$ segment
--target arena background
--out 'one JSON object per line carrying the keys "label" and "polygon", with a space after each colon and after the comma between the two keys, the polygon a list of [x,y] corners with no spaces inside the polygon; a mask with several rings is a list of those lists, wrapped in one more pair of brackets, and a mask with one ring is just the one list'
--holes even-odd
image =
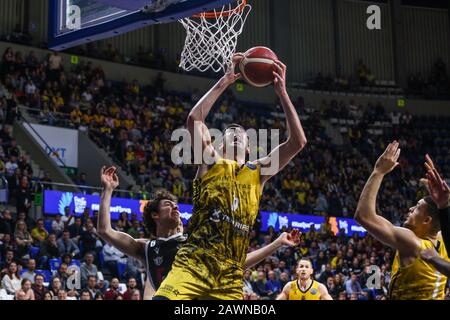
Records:
{"label": "arena background", "polygon": [[[364,233],[353,235],[351,228],[353,220],[334,220],[331,233],[323,217],[327,215],[341,219],[351,219],[364,182],[377,157],[391,139],[399,139],[403,145],[401,170],[389,177],[382,190],[380,205],[391,221],[400,224],[407,209],[426,192],[417,182],[424,174],[422,166],[424,154],[431,153],[445,177],[450,177],[449,118],[450,83],[447,71],[450,60],[450,1],[253,0],[253,9],[238,43],[241,52],[258,44],[272,48],[288,67],[288,88],[311,144],[281,175],[267,186],[261,207],[262,215],[251,242],[251,250],[273,241],[283,224],[298,221],[305,233],[300,248],[293,250],[285,248],[253,270],[250,279],[252,290],[245,299],[272,299],[276,295],[270,289],[291,276],[293,263],[300,256],[312,256],[317,278],[324,283],[340,274],[344,279],[334,285],[334,299],[372,299],[385,297],[393,253]],[[183,125],[187,114],[199,97],[212,86],[217,74],[186,74],[177,68],[177,61],[184,44],[185,32],[179,23],[152,26],[62,52],[62,63],[57,72],[80,86],[80,97],[91,88],[94,104],[84,96],[79,101],[71,97],[73,87],[63,83],[44,92],[46,81],[36,80],[34,89],[21,80],[26,70],[39,70],[51,78],[53,70],[48,68],[48,6],[45,0],[3,0],[0,6],[0,52],[5,53],[8,47],[23,57],[8,63],[3,55],[0,91],[0,114],[2,123],[0,161],[2,215],[0,234],[12,234],[0,239],[0,264],[3,275],[9,262],[6,251],[13,248],[14,258],[26,270],[28,257],[34,258],[48,283],[59,268],[46,262],[35,239],[32,246],[21,248],[14,241],[14,229],[8,229],[4,211],[11,211],[13,227],[19,212],[26,212],[29,232],[42,217],[46,229],[51,233],[54,216],[68,205],[79,215],[83,212],[88,195],[100,193],[99,170],[104,163],[119,166],[120,188],[116,197],[138,201],[128,206],[135,209],[160,186],[174,191],[186,206],[185,213],[189,217],[193,167],[175,167],[170,161],[170,133]],[[285,126],[272,88],[257,89],[240,82],[220,102],[208,122],[218,128],[236,119],[250,127]],[[128,259],[114,252],[111,263],[105,262],[104,243],[94,241],[95,262],[105,279],[96,278],[96,290],[105,293],[113,275],[117,275],[124,285],[131,274],[138,279],[138,288],[142,290],[141,269]],[[111,98],[117,98],[117,106],[133,115],[146,120],[122,124],[123,128],[108,130],[104,120],[92,117],[99,111],[98,103],[104,103],[109,113]],[[363,286],[367,277],[367,261],[382,268],[385,286],[372,292]],[[381,7],[381,30],[369,30],[366,25],[368,6],[373,4]],[[140,222],[140,212],[130,212],[127,219],[137,218],[137,224],[131,227],[119,226],[137,237],[146,233]],[[352,295],[345,285],[351,272],[359,274],[361,288]],[[82,263],[88,250],[82,241],[76,261]],[[2,299],[12,299],[14,293],[2,288]],[[317,236],[307,233],[310,222],[316,224]],[[350,229],[342,237],[336,233],[345,225]],[[46,255],[57,264],[62,254]],[[89,231],[83,231],[83,238],[93,242]],[[36,61],[27,59],[31,50],[36,54]],[[355,253],[348,252],[348,242],[353,243]],[[267,235],[267,228],[272,225],[276,231]],[[148,107],[153,108],[149,115],[142,112]],[[83,81],[75,80],[78,74],[83,74]],[[123,210],[127,200],[119,200]],[[57,200],[58,208],[49,209]],[[286,267],[280,267],[280,261],[285,261]]]}

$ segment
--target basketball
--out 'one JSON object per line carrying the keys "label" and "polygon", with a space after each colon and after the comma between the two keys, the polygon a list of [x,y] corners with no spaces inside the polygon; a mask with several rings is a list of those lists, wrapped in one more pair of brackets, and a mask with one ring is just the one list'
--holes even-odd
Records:
{"label": "basketball", "polygon": [[274,61],[278,59],[277,55],[270,49],[265,47],[255,47],[248,50],[245,54],[245,58],[241,62],[239,67],[243,77],[246,81],[253,86],[258,87],[265,87],[273,83],[274,79],[273,70],[274,72]]}

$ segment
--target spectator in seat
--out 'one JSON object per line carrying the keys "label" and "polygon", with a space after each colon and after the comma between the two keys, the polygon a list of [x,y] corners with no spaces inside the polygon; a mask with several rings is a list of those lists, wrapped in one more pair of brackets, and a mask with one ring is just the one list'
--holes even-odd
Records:
{"label": "spectator in seat", "polygon": [[52,223],[52,232],[56,234],[57,238],[60,238],[65,228],[65,225],[63,221],[62,220],[62,215],[58,213],[55,218],[55,219]]}
{"label": "spectator in seat", "polygon": [[84,252],[93,252],[98,253],[101,249],[101,244],[98,238],[92,222],[88,222],[86,227],[86,231],[83,232],[81,236],[81,241],[83,241],[84,248]]}
{"label": "spectator in seat", "polygon": [[39,268],[42,269],[48,269],[48,263],[49,259],[52,259],[59,258],[60,255],[56,239],[56,235],[52,233],[53,234],[49,234],[47,240],[43,241],[41,245],[39,263]]}
{"label": "spectator in seat", "polygon": [[103,252],[105,264],[108,269],[113,276],[115,277],[119,277],[117,270],[117,266],[118,262],[126,263],[127,261],[124,254],[116,248],[110,244],[106,243],[103,247],[102,252]]}
{"label": "spectator in seat", "polygon": [[266,277],[264,272],[263,271],[259,271],[261,272],[258,272],[257,280],[253,283],[253,291],[263,299],[268,300],[269,290],[267,290],[265,285],[266,283]]}
{"label": "spectator in seat", "polygon": [[81,284],[82,288],[87,286],[88,277],[91,275],[97,277],[98,271],[98,270],[97,266],[92,262],[94,262],[94,258],[93,254],[89,253],[88,252],[85,256],[85,261],[81,264],[80,268],[81,278]]}
{"label": "spectator in seat", "polygon": [[104,300],[104,296],[101,292],[97,292],[94,298],[94,300]]}
{"label": "spectator in seat", "polygon": [[145,267],[141,261],[140,260],[133,257],[128,257],[126,260],[126,266],[124,274],[124,277],[128,279],[133,278],[137,279],[138,285],[139,287],[143,287],[142,278],[142,274],[146,273],[145,272]]}
{"label": "spectator in seat", "polygon": [[30,280],[32,284],[34,283],[36,275],[38,275],[35,273],[36,265],[36,261],[33,259],[29,259],[27,264],[27,268],[28,270],[22,274],[22,278]]}
{"label": "spectator in seat", "polygon": [[6,234],[13,235],[13,231],[12,218],[11,212],[8,210],[4,210],[1,215],[0,218],[0,240],[2,237],[2,235]]}
{"label": "spectator in seat", "polygon": [[93,275],[89,275],[87,280],[87,284],[85,288],[84,289],[88,290],[92,296],[95,296],[98,290],[97,289],[97,277]]}
{"label": "spectator in seat", "polygon": [[79,258],[80,251],[78,247],[75,243],[71,238],[70,235],[70,231],[66,229],[66,230],[63,231],[62,239],[61,237],[57,242],[59,253],[61,257],[65,254],[69,254],[73,257],[75,258]]}
{"label": "spectator in seat", "polygon": [[3,278],[1,282],[2,288],[6,290],[7,294],[11,295],[15,295],[16,291],[20,289],[21,289],[21,277],[20,277],[17,264],[13,262],[9,265],[7,273],[3,276]]}
{"label": "spectator in seat", "polygon": [[21,282],[21,288],[18,290],[17,290],[15,295],[16,299],[17,300],[35,300],[35,296],[31,286],[33,286],[32,285],[31,281],[27,279],[23,279]]}
{"label": "spectator in seat", "polygon": [[44,293],[44,299],[42,300],[53,300],[53,296],[51,292],[49,291],[48,291]]}
{"label": "spectator in seat", "polygon": [[115,300],[117,296],[121,295],[121,293],[119,291],[119,279],[117,278],[113,278],[111,281],[110,287],[105,294],[105,300]]}
{"label": "spectator in seat", "polygon": [[136,279],[131,277],[131,278],[128,279],[127,286],[127,290],[124,292],[123,297],[124,300],[131,300],[132,294],[135,288],[136,290],[137,286],[137,282]]}
{"label": "spectator in seat", "polygon": [[274,271],[269,271],[268,274],[268,280],[266,281],[265,288],[268,292],[268,294],[269,298],[274,299],[278,296],[282,289],[280,281],[276,279],[276,275]]}
{"label": "spectator in seat", "polygon": [[47,230],[45,228],[43,219],[38,219],[37,222],[36,227],[32,229],[31,234],[32,237],[34,241],[34,245],[37,246],[41,246],[42,243],[47,239],[48,235],[49,235]]}
{"label": "spectator in seat", "polygon": [[66,227],[67,229],[67,226],[71,226],[74,223],[75,219],[74,220],[75,216],[73,212],[73,214],[70,213],[70,207],[66,206],[64,209],[64,215],[62,215],[61,219],[64,224]]}
{"label": "spectator in seat", "polygon": [[2,274],[7,273],[8,271],[9,265],[13,262],[17,263],[17,262],[14,255],[14,250],[11,248],[10,248],[6,249],[6,250],[4,262],[0,261],[0,267],[1,265],[0,272]]}
{"label": "spectator in seat", "polygon": [[326,284],[329,277],[333,277],[333,274],[330,262],[325,265],[325,269],[320,275],[318,281],[322,283],[322,284]]}
{"label": "spectator in seat", "polygon": [[90,291],[86,289],[83,289],[81,292],[80,296],[80,300],[93,300],[93,296],[92,298]]}
{"label": "spectator in seat", "polygon": [[252,274],[251,270],[245,270],[244,274],[244,278],[243,282],[244,286],[243,290],[244,292],[244,296],[245,296],[249,297],[253,292],[252,283],[251,278]]}
{"label": "spectator in seat", "polygon": [[82,221],[81,217],[76,217],[73,224],[68,226],[67,229],[69,230],[70,234],[70,238],[75,241],[76,244],[78,244],[82,234],[84,231],[83,227],[82,226]]}
{"label": "spectator in seat", "polygon": [[67,290],[66,289],[68,288],[66,287],[69,276],[68,272],[67,271],[68,267],[67,264],[63,263],[61,263],[55,276],[56,276],[60,279],[61,283],[61,289]]}
{"label": "spectator in seat", "polygon": [[17,247],[16,250],[16,254],[20,260],[26,260],[30,258],[29,254],[31,246],[33,242],[33,240],[30,234],[27,229],[27,227],[24,221],[22,220],[21,220],[17,222],[14,235]]}
{"label": "spectator in seat", "polygon": [[58,291],[62,289],[62,284],[60,278],[56,276],[54,276],[51,280],[50,284],[49,285],[49,292],[51,293],[52,297],[57,297],[58,293]]}
{"label": "spectator in seat", "polygon": [[57,294],[57,300],[69,300],[67,299],[68,295],[67,297],[67,292],[65,290],[61,289],[60,289]]}
{"label": "spectator in seat", "polygon": [[280,274],[279,281],[280,279],[281,288],[285,288],[284,287],[290,280],[289,281],[289,276],[288,272],[283,272]]}
{"label": "spectator in seat", "polygon": [[350,279],[347,280],[345,284],[345,290],[349,299],[354,294],[356,294],[356,297],[358,297],[358,295],[362,290],[361,286],[355,273],[351,273],[351,275]]}
{"label": "spectator in seat", "polygon": [[131,292],[131,300],[141,300],[141,295],[139,290],[137,289],[133,289]]}
{"label": "spectator in seat", "polygon": [[24,213],[23,211],[18,213],[17,218],[14,223],[14,228],[16,228],[16,224],[20,221],[24,221],[26,225],[27,229],[27,230],[31,230],[35,227],[36,223],[33,219],[27,216],[25,212]]}
{"label": "spectator in seat", "polygon": [[34,284],[32,284],[32,289],[34,293],[35,299],[36,300],[44,300],[44,297],[47,292],[48,294],[48,290],[44,287],[44,276],[37,273],[34,279]]}

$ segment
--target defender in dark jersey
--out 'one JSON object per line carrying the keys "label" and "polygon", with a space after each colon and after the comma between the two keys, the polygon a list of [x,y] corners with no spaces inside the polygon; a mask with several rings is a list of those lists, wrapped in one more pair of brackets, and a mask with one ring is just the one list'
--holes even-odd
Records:
{"label": "defender in dark jersey", "polygon": [[[144,298],[150,299],[170,271],[174,260],[179,248],[186,242],[186,238],[183,234],[183,227],[181,220],[176,197],[167,191],[160,191],[155,196],[145,207],[143,217],[145,225],[155,239],[135,239],[125,233],[112,229],[110,218],[110,204],[113,191],[120,184],[114,167],[107,168],[103,167],[101,173],[101,180],[104,189],[101,198],[97,231],[102,239],[114,246],[127,255],[141,260],[147,268],[147,281]],[[294,230],[290,233],[283,233],[272,243],[265,247],[248,254],[244,264],[246,268],[250,267],[263,260],[283,245],[296,246],[300,241],[300,234],[298,230]]]}

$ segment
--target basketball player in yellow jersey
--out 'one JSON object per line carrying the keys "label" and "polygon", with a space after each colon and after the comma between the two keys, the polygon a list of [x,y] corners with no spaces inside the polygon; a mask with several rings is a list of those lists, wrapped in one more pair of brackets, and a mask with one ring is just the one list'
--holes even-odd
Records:
{"label": "basketball player in yellow jersey", "polygon": [[[399,165],[398,161],[400,154],[399,143],[395,141],[387,147],[383,154],[378,160],[373,171],[362,192],[355,215],[355,219],[372,235],[385,244],[397,250],[392,269],[392,276],[389,289],[389,298],[397,300],[418,300],[443,299],[447,277],[443,275],[430,263],[423,259],[421,252],[430,249],[434,249],[442,259],[448,260],[447,252],[440,233],[439,210],[432,197],[421,199],[414,207],[410,208],[404,227],[396,227],[390,222],[376,213],[376,198],[384,176],[392,171]],[[427,156],[427,168],[433,166],[431,159]]]}
{"label": "basketball player in yellow jersey", "polygon": [[[273,175],[264,175],[261,169],[278,162],[274,175],[282,170],[306,145],[306,138],[296,111],[287,93],[285,84],[286,74],[286,66],[279,61],[274,63],[274,78],[275,90],[281,102],[287,119],[288,139],[269,154],[266,158],[251,162],[246,162],[246,154],[249,150],[248,136],[240,125],[229,126],[225,131],[222,146],[217,150],[213,147],[209,131],[205,124],[205,120],[214,104],[229,86],[242,76],[233,71],[243,58],[243,54],[236,54],[233,58],[233,63],[229,70],[192,110],[186,123],[193,142],[194,155],[205,155],[211,159],[210,166],[203,156],[203,161],[198,169],[193,188],[193,213],[189,225],[190,234],[187,242],[178,252],[171,271],[160,287],[155,296],[155,300],[162,299],[188,300],[193,299],[216,299],[243,300],[243,268],[249,243],[249,235],[258,214],[260,197],[265,184]],[[200,149],[195,144],[196,138],[200,137]]]}
{"label": "basketball player in yellow jersey", "polygon": [[309,259],[301,259],[298,263],[296,270],[298,278],[297,279],[286,284],[279,296],[278,295],[277,300],[332,300],[332,298],[329,294],[326,286],[312,279],[313,270],[311,262]]}

